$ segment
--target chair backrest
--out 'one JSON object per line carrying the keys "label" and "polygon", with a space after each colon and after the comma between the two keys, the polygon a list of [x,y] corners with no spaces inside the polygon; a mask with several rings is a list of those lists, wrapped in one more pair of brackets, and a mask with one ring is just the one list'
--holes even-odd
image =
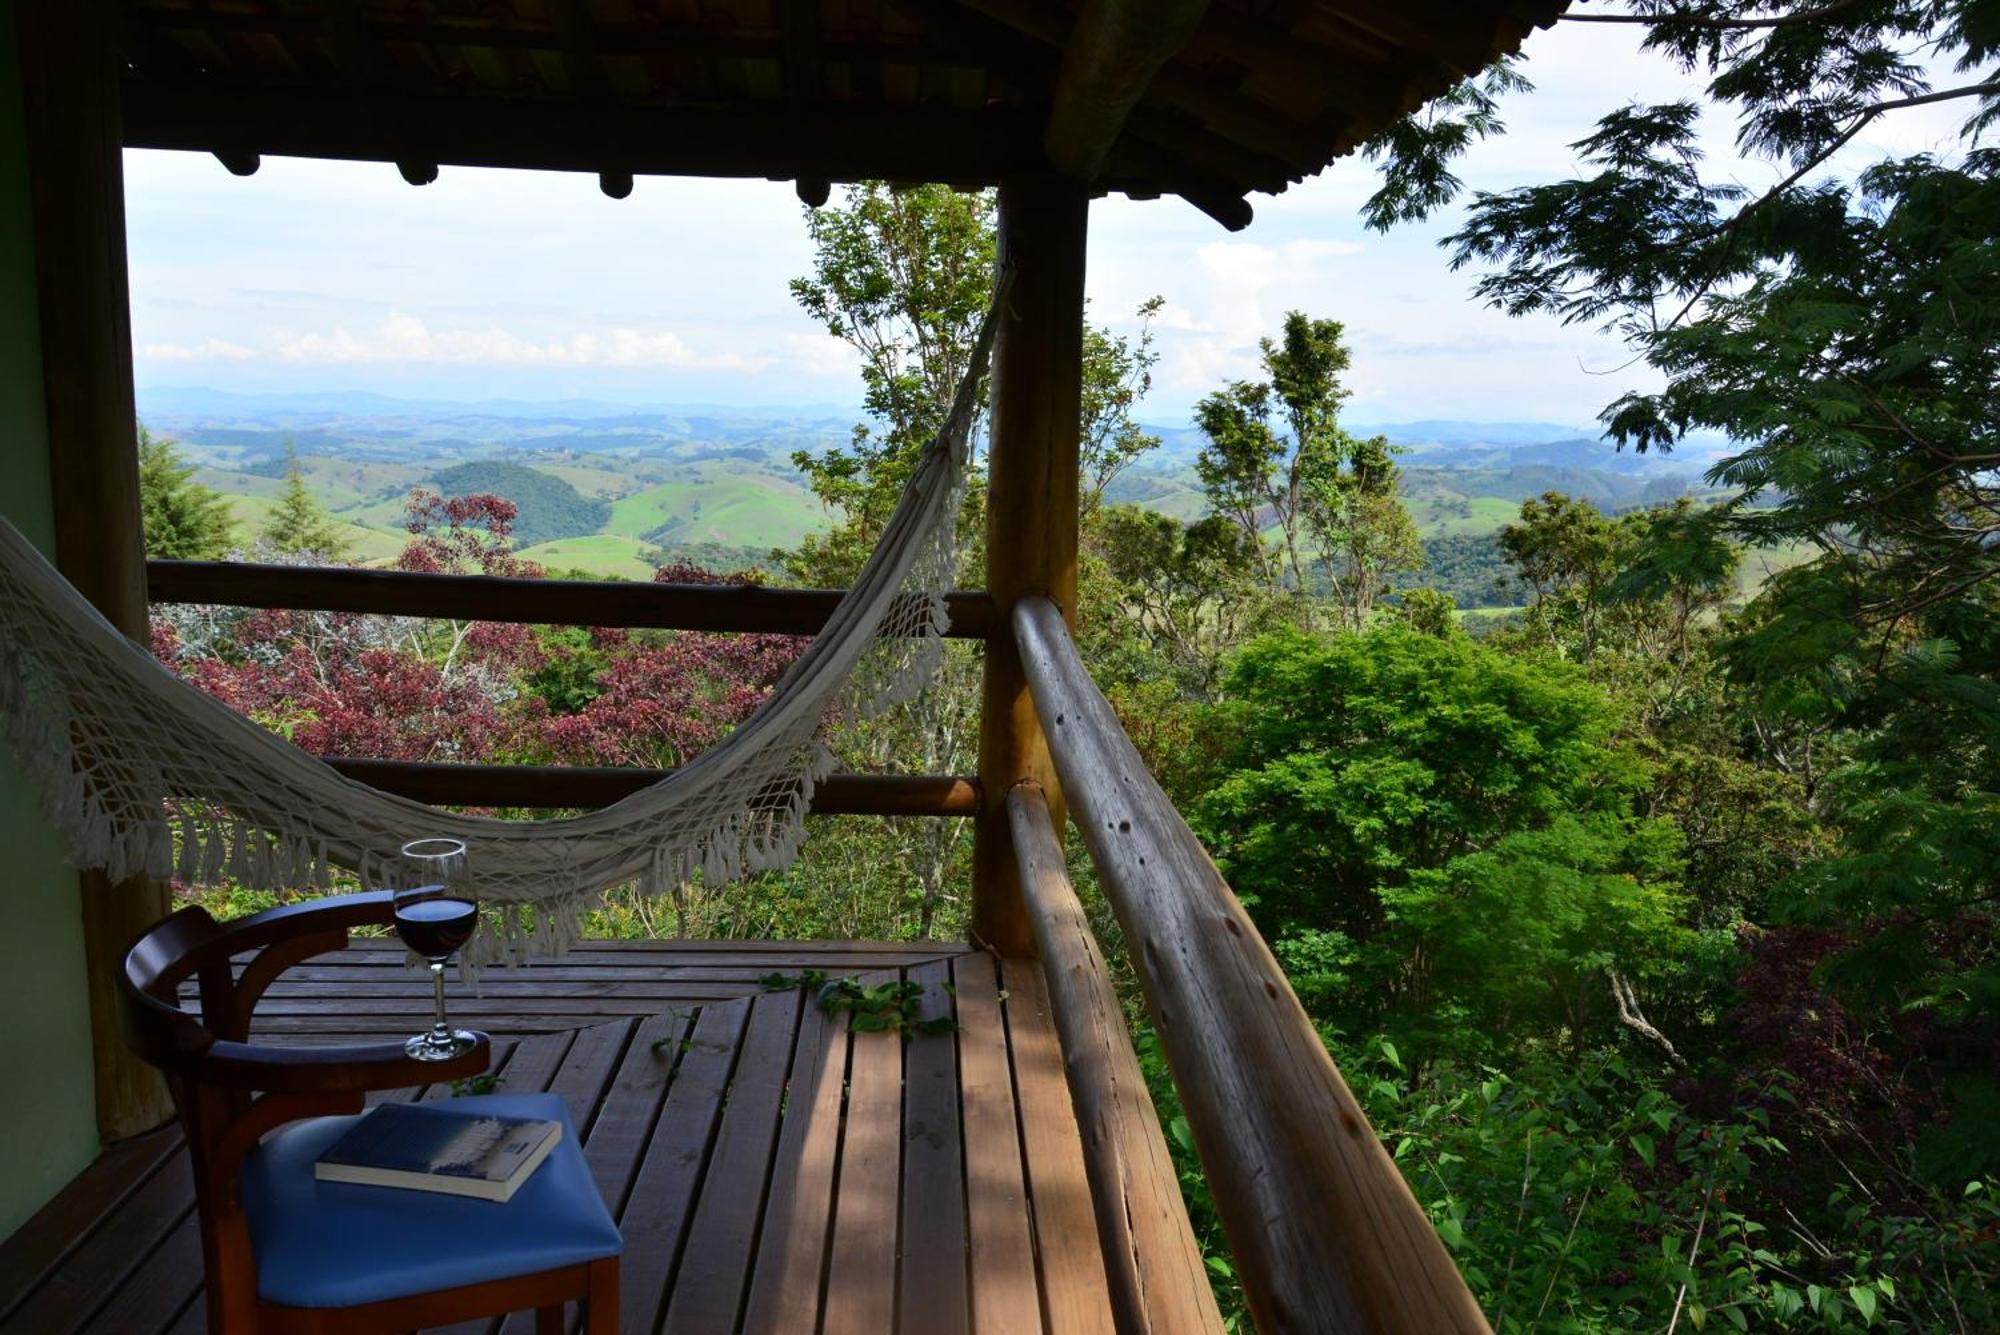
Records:
{"label": "chair backrest", "polygon": [[[310,1047],[261,1045],[248,1042],[252,1012],[268,986],[287,968],[305,958],[345,947],[351,927],[392,922],[393,894],[375,892],[332,897],[280,908],[223,924],[199,907],[184,908],[149,929],[126,953],[117,981],[121,1018],[127,1045],[166,1076],[187,1135],[212,1304],[255,1305],[255,1272],[237,1187],[243,1160],[269,1130],[302,1117],[359,1112],[366,1092],[469,1078],[488,1068],[491,1046],[483,1034],[472,1051],[448,1062],[419,1062],[407,1056],[400,1044]],[[200,1016],[184,1011],[179,993],[191,978],[198,987]]]}

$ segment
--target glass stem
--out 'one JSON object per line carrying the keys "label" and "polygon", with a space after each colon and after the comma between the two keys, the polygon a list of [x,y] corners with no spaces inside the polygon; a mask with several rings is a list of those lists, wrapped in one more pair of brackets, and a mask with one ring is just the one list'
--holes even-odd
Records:
{"label": "glass stem", "polygon": [[452,1034],[447,1022],[445,997],[444,962],[440,960],[432,960],[429,965],[434,983],[435,1009],[435,1021],[432,1033],[432,1041],[439,1045],[447,1045],[451,1042]]}

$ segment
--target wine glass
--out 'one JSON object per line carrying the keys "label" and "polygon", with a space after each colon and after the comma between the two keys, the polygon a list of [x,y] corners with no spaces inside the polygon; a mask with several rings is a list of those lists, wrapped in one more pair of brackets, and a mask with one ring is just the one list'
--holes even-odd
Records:
{"label": "wine glass", "polygon": [[405,1052],[416,1060],[445,1061],[464,1055],[477,1045],[477,1037],[468,1031],[452,1029],[447,1022],[444,983],[444,964],[471,936],[478,923],[478,908],[471,896],[466,843],[455,838],[426,838],[407,843],[400,849],[403,886],[394,895],[394,923],[398,934],[408,948],[429,962],[435,992],[435,1023],[429,1031],[406,1040]]}

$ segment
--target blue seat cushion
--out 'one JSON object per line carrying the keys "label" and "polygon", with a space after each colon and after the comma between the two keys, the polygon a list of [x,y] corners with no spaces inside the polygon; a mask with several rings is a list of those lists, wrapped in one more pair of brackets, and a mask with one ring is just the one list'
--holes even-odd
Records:
{"label": "blue seat cushion", "polygon": [[596,1188],[560,1097],[549,1093],[470,1096],[451,1103],[464,1111],[562,1121],[562,1141],[506,1203],[429,1192],[318,1181],[312,1165],[358,1118],[328,1117],[294,1123],[273,1134],[245,1160],[241,1190],[255,1257],[260,1299],[274,1304],[313,1308],[346,1307],[538,1272],[617,1255],[621,1237]]}

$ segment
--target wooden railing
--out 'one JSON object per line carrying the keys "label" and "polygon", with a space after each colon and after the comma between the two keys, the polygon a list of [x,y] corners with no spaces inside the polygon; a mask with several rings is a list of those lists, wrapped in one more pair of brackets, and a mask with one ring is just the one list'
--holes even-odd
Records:
{"label": "wooden railing", "polygon": [[[1487,1332],[1488,1325],[1440,1240],[1370,1126],[1264,941],[1196,838],[1147,770],[1077,653],[1058,607],[1044,596],[1016,602],[1011,626],[1069,809],[1119,922],[1188,1118],[1253,1316],[1262,1331]],[[1069,1027],[1087,1027],[1100,1001],[1070,1001]],[[1175,1249],[1163,1242],[1152,1259],[1162,1270],[1179,1266]]]}
{"label": "wooden railing", "polygon": [[1082,1144],[1113,1314],[1121,1335],[1218,1335],[1224,1328],[1198,1244],[1193,1236],[1173,1164],[1108,970],[1069,879],[1047,802],[1039,786],[1025,781],[1009,792],[1006,803],[1024,897],[1064,1056],[1065,1072]]}
{"label": "wooden railing", "polygon": [[[443,574],[332,567],[301,567],[218,561],[149,560],[146,564],[149,601],[364,613],[515,623],[812,635],[822,627],[845,593],[841,590],[770,588],[752,585],[688,585]],[[984,639],[993,628],[993,604],[984,592],[947,593],[948,637]]]}
{"label": "wooden railing", "polygon": [[[443,763],[324,757],[333,768],[370,786],[434,805],[541,808],[592,808],[605,806],[669,776],[674,771],[643,768]],[[814,792],[810,811],[820,815],[969,816],[977,813],[981,795],[976,777],[965,776],[833,774],[820,781]]]}
{"label": "wooden railing", "polygon": [[[521,578],[204,561],[150,560],[146,564],[149,601],[553,625],[812,635],[824,625],[844,594],[839,590]],[[662,779],[672,771],[658,769],[414,762],[323,756],[336,769],[380,789],[436,805],[567,809],[602,807]],[[952,817],[977,815],[981,802],[978,780],[970,776],[833,774],[817,784],[811,809],[815,814]],[[994,626],[993,603],[983,592],[954,592],[946,595],[949,637],[984,638]]]}

